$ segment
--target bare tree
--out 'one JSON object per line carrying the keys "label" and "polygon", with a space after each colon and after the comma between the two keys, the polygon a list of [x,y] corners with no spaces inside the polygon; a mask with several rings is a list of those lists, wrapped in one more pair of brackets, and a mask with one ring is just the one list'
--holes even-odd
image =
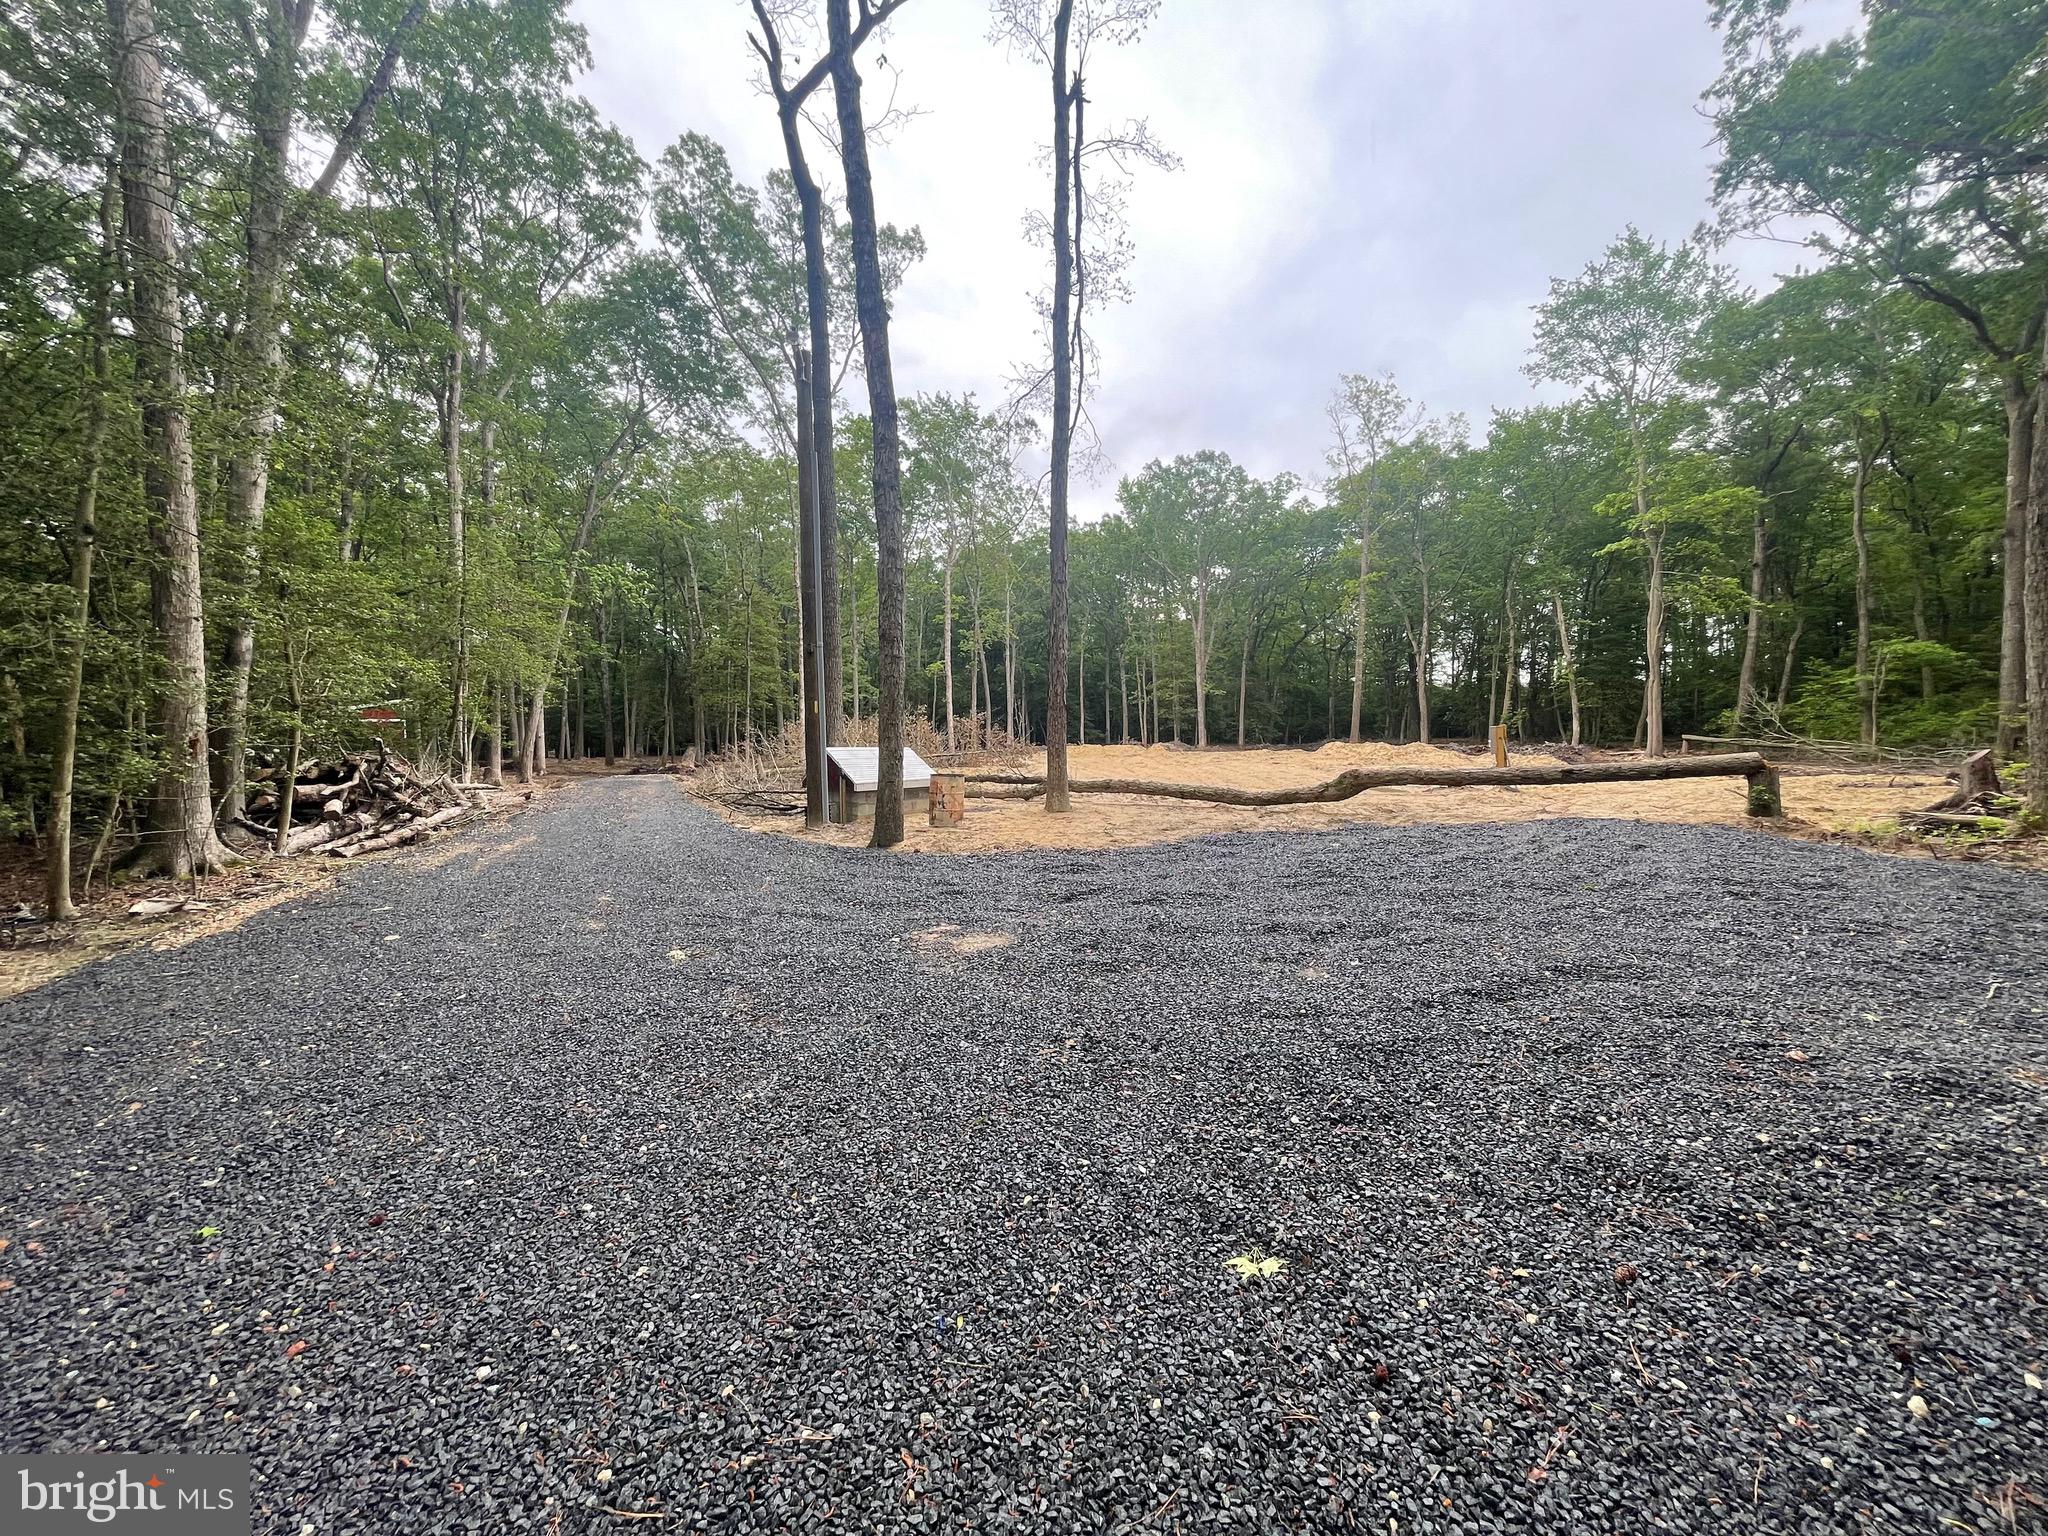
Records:
{"label": "bare tree", "polygon": [[[799,540],[804,571],[815,571],[815,601],[805,604],[812,636],[805,646],[806,658],[822,655],[817,706],[829,735],[843,714],[843,660],[834,638],[839,632],[838,522],[834,465],[833,400],[836,378],[831,366],[829,273],[823,194],[808,164],[801,133],[805,107],[812,93],[830,74],[838,91],[837,63],[831,50],[790,80],[786,73],[785,45],[777,17],[789,22],[797,9],[785,0],[751,0],[760,35],[748,39],[762,60],[767,83],[776,105],[788,167],[798,200],[804,259],[810,366],[803,370],[809,397],[798,401],[799,414],[808,416],[803,466],[806,537]],[[905,0],[862,1],[859,22],[849,27],[845,45],[849,73],[853,53]],[[807,780],[822,797],[824,762],[807,762]],[[807,759],[819,758],[820,744],[807,729]],[[871,253],[880,285],[879,236],[873,236]],[[859,241],[856,233],[856,290],[859,286]]]}
{"label": "bare tree", "polygon": [[877,742],[879,758],[872,846],[886,848],[901,842],[904,834],[903,784],[906,582],[900,475],[900,429],[888,337],[888,314],[859,77],[853,58],[858,45],[904,0],[861,1],[857,26],[848,0],[827,0],[829,52],[854,261],[856,308],[860,326],[872,430],[873,495],[877,542],[878,666]]}
{"label": "bare tree", "polygon": [[1047,370],[1027,382],[1027,398],[1050,388],[1049,547],[1045,804],[1049,813],[1070,810],[1067,741],[1068,557],[1069,494],[1074,440],[1085,409],[1087,343],[1083,322],[1091,279],[1119,290],[1128,243],[1120,237],[1120,185],[1111,189],[1102,210],[1116,235],[1091,250],[1083,230],[1090,209],[1085,168],[1091,156],[1109,157],[1120,169],[1134,159],[1168,167],[1174,158],[1155,143],[1143,121],[1133,121],[1112,135],[1091,142],[1086,132],[1086,78],[1093,45],[1135,41],[1158,9],[1158,0],[994,0],[993,36],[1049,70],[1053,109],[1053,193],[1050,225],[1030,221],[1031,234],[1049,236],[1053,255],[1053,285],[1045,308],[1050,330],[1050,355]]}
{"label": "bare tree", "polygon": [[49,851],[45,874],[46,909],[51,920],[68,920],[77,916],[69,889],[77,739],[87,650],[91,576],[97,542],[97,501],[108,419],[108,397],[111,381],[109,347],[112,325],[112,291],[117,237],[114,229],[116,182],[111,162],[103,180],[99,211],[100,257],[89,269],[88,283],[92,304],[88,351],[91,373],[89,402],[78,494],[74,503],[70,571],[72,629],[67,638],[65,694],[52,761]]}

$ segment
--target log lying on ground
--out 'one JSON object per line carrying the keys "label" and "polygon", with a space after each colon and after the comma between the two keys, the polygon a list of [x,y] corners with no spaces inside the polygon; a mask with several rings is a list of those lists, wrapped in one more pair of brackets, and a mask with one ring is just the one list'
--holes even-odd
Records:
{"label": "log lying on ground", "polygon": [[[1599,782],[1643,782],[1739,775],[1749,781],[1749,815],[1772,818],[1783,815],[1778,770],[1758,753],[1727,754],[1609,762],[1518,764],[1503,768],[1490,766],[1410,766],[1350,769],[1318,784],[1261,790],[1131,779],[1074,779],[1069,786],[1073,792],[1154,796],[1255,808],[1344,801],[1370,789],[1407,786],[1474,787],[1553,785]],[[990,798],[1030,798],[1043,792],[1043,778],[1016,774],[966,774],[969,784],[993,786],[978,793]]]}
{"label": "log lying on ground", "polygon": [[443,809],[424,818],[413,820],[394,830],[336,846],[329,851],[344,859],[418,841],[438,828],[466,814],[468,806],[457,806]]}

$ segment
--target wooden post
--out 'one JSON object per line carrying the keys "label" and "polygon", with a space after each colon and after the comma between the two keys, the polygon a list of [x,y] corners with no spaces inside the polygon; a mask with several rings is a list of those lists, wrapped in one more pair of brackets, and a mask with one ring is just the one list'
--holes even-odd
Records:
{"label": "wooden post", "polygon": [[1752,817],[1777,819],[1784,817],[1780,773],[1776,766],[1767,765],[1748,774],[1747,814]]}
{"label": "wooden post", "polygon": [[1494,764],[1498,767],[1506,767],[1508,762],[1507,743],[1507,725],[1498,723],[1492,730],[1492,743]]}
{"label": "wooden post", "polygon": [[965,808],[965,776],[961,774],[933,772],[928,785],[928,808],[929,824],[934,827],[957,827],[963,823]]}

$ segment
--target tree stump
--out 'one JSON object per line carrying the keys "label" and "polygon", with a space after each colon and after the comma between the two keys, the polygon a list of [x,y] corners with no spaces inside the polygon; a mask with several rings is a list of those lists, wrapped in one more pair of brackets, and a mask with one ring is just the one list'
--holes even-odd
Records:
{"label": "tree stump", "polygon": [[961,774],[933,772],[931,776],[928,789],[929,824],[934,827],[957,827],[963,823],[965,811],[965,776]]}
{"label": "tree stump", "polygon": [[1934,809],[1967,807],[1976,802],[1981,796],[1999,793],[2002,788],[1994,763],[1993,755],[1988,749],[1971,755],[1961,766],[1958,776],[1958,788],[1943,805]]}
{"label": "tree stump", "polygon": [[1507,738],[1507,725],[1499,724],[1492,728],[1492,747],[1494,764],[1498,767],[1506,767],[1508,763]]}
{"label": "tree stump", "polygon": [[1767,765],[1748,774],[1747,814],[1752,817],[1778,819],[1784,817],[1780,772],[1776,767]]}

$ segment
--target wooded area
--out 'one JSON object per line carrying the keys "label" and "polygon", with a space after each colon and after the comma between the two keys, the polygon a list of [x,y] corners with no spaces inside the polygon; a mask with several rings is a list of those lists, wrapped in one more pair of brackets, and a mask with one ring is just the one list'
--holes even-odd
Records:
{"label": "wooded area", "polygon": [[[2048,490],[2048,395],[2039,389],[2048,301],[2043,7],[2038,0],[1867,0],[1860,36],[1814,44],[1774,0],[1713,0],[1727,67],[1704,103],[1719,141],[1718,228],[1674,245],[1630,229],[1553,288],[1537,314],[1527,372],[1570,398],[1471,421],[1432,413],[1389,376],[1345,375],[1328,394],[1328,463],[1262,480],[1212,449],[1125,469],[1112,516],[1070,527],[1069,480],[1094,448],[1083,408],[1098,371],[1087,318],[1124,295],[1126,183],[1173,167],[1171,153],[1082,89],[1091,51],[1135,41],[1153,4],[996,0],[990,43],[1051,83],[1052,124],[1019,124],[1017,155],[1053,144],[1051,186],[1028,234],[1047,254],[1043,353],[1002,400],[921,393],[890,366],[888,295],[923,278],[919,232],[892,226],[870,168],[857,61],[880,28],[918,25],[909,0],[752,0],[754,61],[789,164],[753,186],[708,136],[636,147],[575,93],[586,42],[560,0],[24,1],[0,37],[1,536],[0,823],[44,851],[53,914],[68,910],[73,846],[132,845],[137,860],[177,874],[224,864],[261,790],[251,765],[363,751],[381,705],[429,780],[534,776],[548,757],[738,752],[800,718],[807,667],[833,739],[877,739],[894,765],[908,709],[959,750],[1003,739],[1046,744],[1050,809],[1064,803],[1066,742],[1413,740],[1484,735],[1665,750],[1681,734],[1783,733],[1893,747],[1977,747],[2048,762]],[[1743,291],[1716,261],[1715,238],[1780,226],[1806,238],[1805,268],[1766,293]],[[2048,774],[2033,773],[2027,804],[2048,816]]]}

